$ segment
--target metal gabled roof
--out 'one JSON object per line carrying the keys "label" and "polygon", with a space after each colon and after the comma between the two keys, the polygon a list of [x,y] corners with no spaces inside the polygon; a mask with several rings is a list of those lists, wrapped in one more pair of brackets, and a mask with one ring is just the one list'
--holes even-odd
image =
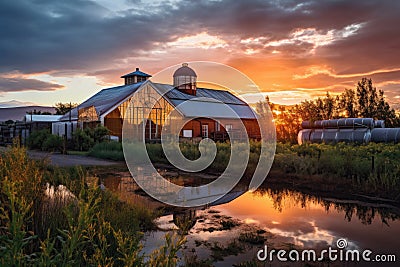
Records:
{"label": "metal gabled roof", "polygon": [[[197,88],[195,96],[184,93],[170,85],[156,83],[152,83],[159,92],[173,105],[186,117],[198,117],[200,116],[218,118],[234,118],[239,117],[243,119],[255,119],[256,115],[252,109],[248,104],[231,93],[227,91],[203,88]],[[232,116],[232,112],[226,109],[225,104],[238,115],[236,116]],[[180,105],[187,101],[190,101],[185,105]]]}
{"label": "metal gabled roof", "polygon": [[63,116],[60,120],[63,121],[71,119],[76,120],[78,117],[78,110],[81,109],[86,108],[94,106],[99,117],[108,111],[113,107],[119,103],[123,101],[135,92],[144,82],[139,83],[133,84],[120,86],[104,89],[97,93],[75,108],[71,110],[71,115],[68,113]]}
{"label": "metal gabled roof", "polygon": [[188,94],[182,92],[171,85],[165,84],[156,83],[152,83],[161,93],[166,95],[169,99],[188,100],[194,99],[199,97],[203,97],[217,100],[226,104],[248,105],[248,104],[231,93],[225,90],[220,90],[204,88],[197,88],[195,96]]}
{"label": "metal gabled roof", "polygon": [[221,118],[240,119],[255,119],[256,115],[250,107],[246,105],[239,105],[227,104],[220,102],[207,101],[187,100],[180,100],[172,99],[171,101],[174,105],[185,117],[189,117],[193,118],[198,117]]}

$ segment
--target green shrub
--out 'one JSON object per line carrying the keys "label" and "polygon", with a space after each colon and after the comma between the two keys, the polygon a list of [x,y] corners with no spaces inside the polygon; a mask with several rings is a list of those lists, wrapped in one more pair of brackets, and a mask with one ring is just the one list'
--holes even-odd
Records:
{"label": "green shrub", "polygon": [[109,136],[110,132],[105,126],[99,125],[93,129],[92,132],[92,136],[94,140],[95,143],[100,143],[109,140]]}
{"label": "green shrub", "polygon": [[122,144],[116,141],[111,141],[109,142],[104,142],[96,144],[91,150],[90,150],[88,155],[91,156],[99,158],[108,159],[119,161],[123,161],[124,157],[122,148]]}
{"label": "green shrub", "polygon": [[73,149],[76,150],[83,151],[87,151],[94,146],[94,142],[93,138],[89,135],[88,135],[87,131],[83,130],[78,128],[72,135],[72,139]]}
{"label": "green shrub", "polygon": [[46,140],[51,134],[49,130],[47,129],[43,129],[41,130],[32,132],[27,139],[27,144],[30,149],[42,149],[43,144]]}
{"label": "green shrub", "polygon": [[42,150],[54,152],[55,151],[63,152],[63,138],[59,136],[55,135],[49,135],[44,141],[42,145]]}

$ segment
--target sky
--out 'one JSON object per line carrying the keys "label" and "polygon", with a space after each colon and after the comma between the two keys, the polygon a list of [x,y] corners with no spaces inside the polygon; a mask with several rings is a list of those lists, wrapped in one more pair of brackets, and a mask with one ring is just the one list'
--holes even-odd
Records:
{"label": "sky", "polygon": [[400,104],[400,9],[400,1],[381,0],[325,1],[299,1],[285,0],[269,1],[235,0],[195,1],[165,0],[160,1],[132,0],[106,0],[94,1],[74,0],[64,1],[42,0],[6,0],[0,2],[0,102],[53,105],[57,102],[82,102],[103,88],[122,84],[121,75],[134,71],[136,67],[149,74],[154,74],[172,65],[195,61],[212,61],[228,65],[242,72],[258,85],[263,94],[268,95],[273,102],[281,104],[293,104],[329,93],[338,94],[346,88],[354,88],[357,81],[364,77],[371,78],[378,89],[384,90],[389,103]]}

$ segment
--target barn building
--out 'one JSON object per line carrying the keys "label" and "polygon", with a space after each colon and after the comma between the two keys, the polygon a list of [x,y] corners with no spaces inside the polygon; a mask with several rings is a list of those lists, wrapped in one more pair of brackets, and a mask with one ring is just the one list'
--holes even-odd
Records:
{"label": "barn building", "polygon": [[[245,134],[239,130],[241,122],[245,126],[249,139],[260,139],[260,131],[255,112],[248,104],[228,91],[197,87],[197,73],[185,63],[173,73],[173,85],[150,82],[151,75],[144,73],[137,68],[134,72],[121,76],[126,84],[120,86],[104,89],[91,97],[62,117],[59,122],[53,124],[53,133],[70,137],[70,130],[75,129],[74,124],[78,127],[85,127],[100,124],[108,128],[113,136],[121,141],[123,120],[126,120],[140,128],[145,126],[145,139],[149,142],[158,142],[161,137],[161,132],[169,113],[175,109],[184,117],[190,120],[185,124],[180,133],[181,138],[199,139],[208,137],[217,141],[229,140],[228,131],[231,138],[242,139]],[[150,107],[146,103],[149,98],[159,99],[155,105]],[[235,112],[235,116],[230,115],[223,111],[226,105]],[[135,99],[141,100],[129,105],[135,93]],[[224,127],[218,122],[219,118],[224,121]],[[191,105],[180,105],[184,102]],[[199,118],[199,113],[205,116]],[[146,113],[151,115],[144,118]]]}

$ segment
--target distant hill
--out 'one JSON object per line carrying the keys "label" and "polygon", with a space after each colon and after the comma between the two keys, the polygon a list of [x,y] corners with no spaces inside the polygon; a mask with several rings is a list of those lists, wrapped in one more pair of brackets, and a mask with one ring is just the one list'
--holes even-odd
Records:
{"label": "distant hill", "polygon": [[25,114],[28,112],[35,111],[33,110],[44,112],[51,112],[49,113],[53,114],[56,112],[54,107],[42,106],[24,106],[20,107],[16,107],[0,108],[0,122],[3,122],[8,120],[12,120],[16,121],[17,120],[22,120]]}
{"label": "distant hill", "polygon": [[6,101],[0,102],[0,108],[6,108],[21,107],[34,106],[38,106],[38,105],[32,102],[24,102],[16,100],[9,100],[11,101]]}

